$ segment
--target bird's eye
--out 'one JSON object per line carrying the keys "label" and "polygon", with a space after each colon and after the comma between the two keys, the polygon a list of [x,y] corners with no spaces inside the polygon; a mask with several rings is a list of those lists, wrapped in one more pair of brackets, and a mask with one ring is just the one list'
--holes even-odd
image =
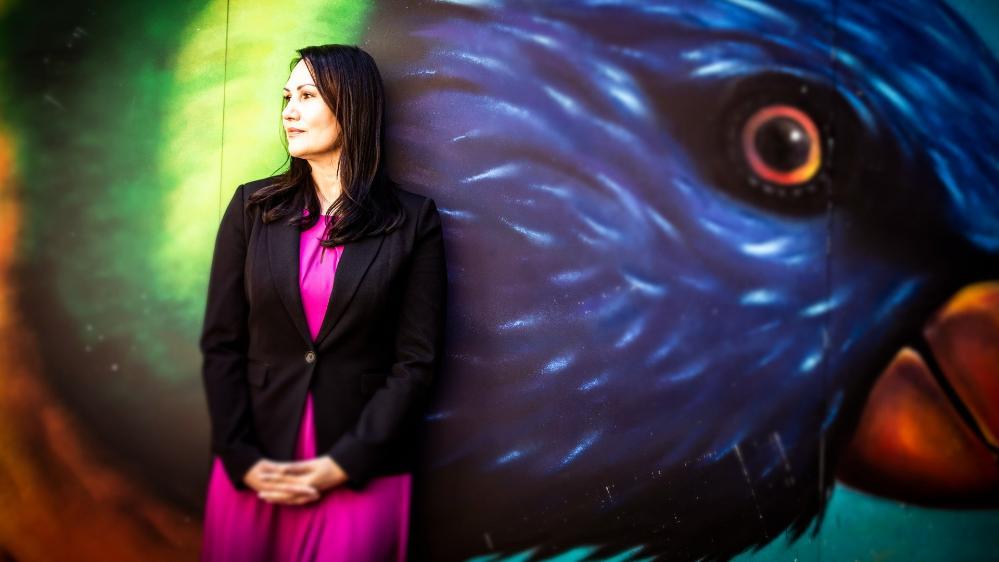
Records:
{"label": "bird's eye", "polygon": [[741,100],[724,121],[725,127],[723,145],[727,155],[731,181],[726,182],[731,188],[774,205],[796,207],[800,210],[814,210],[823,206],[822,187],[829,185],[829,156],[822,147],[830,141],[829,130],[816,121],[816,116],[820,115],[811,104],[778,97],[749,97]]}
{"label": "bird's eye", "polygon": [[779,187],[791,187],[811,181],[819,170],[823,156],[819,131],[808,114],[791,105],[774,104],[757,109],[746,121],[741,130],[741,148],[742,154],[749,167],[756,176]]}
{"label": "bird's eye", "polygon": [[851,103],[832,85],[821,80],[778,72],[763,73],[697,84],[661,92],[661,114],[672,138],[686,148],[694,165],[711,188],[770,213],[807,216],[825,212],[831,204],[860,205],[871,194],[862,190],[859,183],[861,160],[874,156],[877,148]]}
{"label": "bird's eye", "polygon": [[738,197],[777,212],[812,214],[824,210],[831,197],[835,200],[848,195],[852,183],[850,171],[858,153],[856,137],[859,126],[849,106],[829,86],[779,74],[768,74],[746,79],[726,89],[705,111],[718,114],[717,125],[706,130],[703,147],[706,154],[716,155],[704,159],[717,186]]}

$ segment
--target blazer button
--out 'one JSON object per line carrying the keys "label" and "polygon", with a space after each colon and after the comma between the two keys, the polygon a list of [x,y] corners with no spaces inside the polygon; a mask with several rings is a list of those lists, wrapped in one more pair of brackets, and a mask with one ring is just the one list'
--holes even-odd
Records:
{"label": "blazer button", "polygon": [[312,351],[308,351],[305,355],[305,359],[307,363],[314,363],[316,359],[316,354]]}

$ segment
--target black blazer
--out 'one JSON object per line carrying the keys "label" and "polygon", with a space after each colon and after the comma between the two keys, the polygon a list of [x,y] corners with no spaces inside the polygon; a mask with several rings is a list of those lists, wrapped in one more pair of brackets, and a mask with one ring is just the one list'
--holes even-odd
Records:
{"label": "black blazer", "polygon": [[434,199],[393,187],[406,212],[405,225],[391,233],[346,243],[336,271],[331,299],[316,340],[310,337],[299,288],[300,231],[282,220],[263,225],[258,207],[245,211],[247,197],[272,179],[266,178],[239,185],[224,212],[215,241],[200,348],[203,355],[202,376],[211,423],[211,451],[220,457],[230,480],[237,489],[248,489],[242,478],[258,459],[292,460],[307,391],[313,390],[317,454],[329,454],[348,474],[347,486],[359,491],[372,476],[412,471],[416,451],[414,438],[432,383],[441,364],[447,283],[441,222]]}

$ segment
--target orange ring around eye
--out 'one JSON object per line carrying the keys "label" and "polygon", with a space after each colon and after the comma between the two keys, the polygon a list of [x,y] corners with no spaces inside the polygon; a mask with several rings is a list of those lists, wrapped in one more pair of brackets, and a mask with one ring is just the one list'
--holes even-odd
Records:
{"label": "orange ring around eye", "polygon": [[[753,172],[765,180],[779,185],[788,186],[803,183],[813,178],[819,169],[821,161],[819,134],[818,130],[811,118],[799,109],[785,105],[772,105],[759,110],[750,117],[743,128],[742,135],[743,152]],[[775,117],[785,117],[793,120],[804,129],[810,142],[809,151],[804,163],[789,171],[777,170],[765,163],[756,149],[754,141],[756,134],[762,126]]]}

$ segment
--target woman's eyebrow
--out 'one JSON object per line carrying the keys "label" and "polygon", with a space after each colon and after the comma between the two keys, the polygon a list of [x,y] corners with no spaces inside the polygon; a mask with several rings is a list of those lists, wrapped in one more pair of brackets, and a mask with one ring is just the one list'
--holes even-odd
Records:
{"label": "woman's eyebrow", "polygon": [[[300,89],[305,86],[311,86],[315,87],[315,85],[313,84],[305,83],[307,84],[302,84],[297,87],[296,89]],[[289,88],[285,87],[284,86],[283,90],[289,90]]]}

